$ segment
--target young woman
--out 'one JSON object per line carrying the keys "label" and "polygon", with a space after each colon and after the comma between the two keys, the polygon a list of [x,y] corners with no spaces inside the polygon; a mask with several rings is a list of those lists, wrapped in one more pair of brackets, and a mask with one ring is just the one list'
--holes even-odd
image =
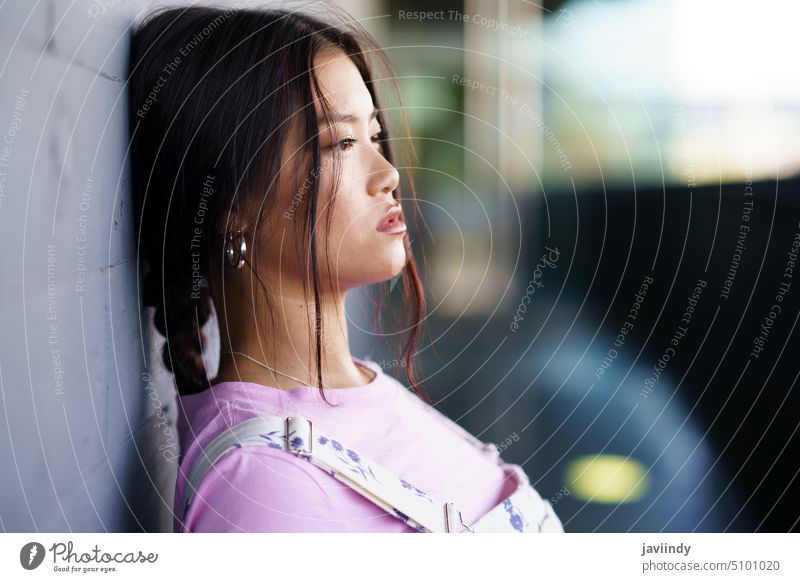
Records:
{"label": "young woman", "polygon": [[[167,338],[161,359],[174,376],[179,392],[179,432],[182,449],[175,502],[175,531],[317,532],[512,531],[563,531],[549,504],[538,496],[520,467],[502,462],[494,445],[482,443],[436,410],[415,376],[413,355],[426,307],[405,221],[418,213],[413,193],[403,197],[373,67],[386,64],[385,57],[364,30],[343,21],[334,26],[310,15],[278,10],[189,8],[162,9],[148,16],[137,28],[131,46],[131,151],[141,260],[147,268],[143,294],[145,305],[155,306],[155,327]],[[349,289],[374,285],[383,297],[395,282],[402,287],[408,341],[399,355],[412,392],[374,363],[350,356],[344,302]],[[215,308],[222,345],[218,374],[210,382],[204,363],[202,328]]]}

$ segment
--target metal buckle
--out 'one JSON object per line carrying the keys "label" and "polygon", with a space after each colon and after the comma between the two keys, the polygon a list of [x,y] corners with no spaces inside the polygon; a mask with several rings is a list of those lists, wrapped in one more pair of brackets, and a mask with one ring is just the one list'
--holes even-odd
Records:
{"label": "metal buckle", "polygon": [[297,418],[301,418],[302,417],[287,417],[285,421],[285,438],[288,450],[298,456],[311,457],[313,450],[313,424],[311,420],[302,418],[301,419],[308,423],[309,430],[307,450],[298,450],[293,447],[289,438],[290,428],[290,421]]}
{"label": "metal buckle", "polygon": [[446,533],[459,533],[451,528],[450,519],[451,513],[455,511],[458,515],[458,519],[461,525],[467,529],[470,533],[475,533],[474,529],[465,523],[463,520],[462,514],[460,510],[458,510],[452,502],[445,502],[445,523]]}

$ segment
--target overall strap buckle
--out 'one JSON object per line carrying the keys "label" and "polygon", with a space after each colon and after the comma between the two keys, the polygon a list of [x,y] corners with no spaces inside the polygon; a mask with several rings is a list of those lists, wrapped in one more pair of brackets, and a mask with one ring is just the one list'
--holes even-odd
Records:
{"label": "overall strap buckle", "polygon": [[[301,417],[290,417],[285,418],[285,439],[288,450],[298,456],[311,457],[313,449],[313,430],[312,421]],[[293,432],[294,436],[290,436]]]}
{"label": "overall strap buckle", "polygon": [[460,525],[467,529],[470,533],[475,533],[475,530],[464,522],[461,511],[455,507],[455,505],[451,502],[445,502],[445,529],[446,533],[457,533],[455,526],[457,525],[456,516]]}

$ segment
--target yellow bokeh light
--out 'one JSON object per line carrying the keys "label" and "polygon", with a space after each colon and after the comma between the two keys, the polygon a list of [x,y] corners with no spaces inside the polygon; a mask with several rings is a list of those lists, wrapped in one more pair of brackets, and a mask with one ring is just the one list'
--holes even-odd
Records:
{"label": "yellow bokeh light", "polygon": [[586,455],[574,459],[568,466],[565,472],[565,479],[571,495],[578,499],[599,503],[629,503],[637,501],[644,497],[649,489],[649,479],[645,465],[634,459],[619,455]]}

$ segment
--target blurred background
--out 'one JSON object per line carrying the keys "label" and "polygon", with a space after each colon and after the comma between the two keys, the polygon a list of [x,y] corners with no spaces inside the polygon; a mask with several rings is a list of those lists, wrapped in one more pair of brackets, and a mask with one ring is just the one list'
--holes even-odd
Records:
{"label": "blurred background", "polygon": [[[800,520],[800,409],[797,322],[800,315],[800,283],[794,270],[800,243],[800,82],[794,62],[800,43],[794,29],[800,8],[789,0],[740,5],[710,0],[523,1],[519,0],[337,1],[374,35],[393,64],[413,134],[413,147],[396,133],[402,175],[412,170],[425,221],[410,233],[418,253],[424,254],[429,317],[418,356],[424,382],[439,408],[485,442],[495,442],[505,460],[523,465],[540,494],[551,502],[568,532],[797,531]],[[174,387],[154,356],[161,345],[135,295],[137,270],[127,177],[125,109],[126,41],[131,23],[154,6],[192,2],[44,0],[7,2],[0,7],[0,140],[0,236],[5,249],[0,311],[0,528],[4,531],[169,531],[175,466],[163,454],[174,449]],[[376,341],[364,292],[348,297],[353,353],[380,363],[388,374],[404,379],[395,351]],[[216,2],[220,5],[272,5],[268,2]],[[401,307],[396,287],[388,309]]]}

